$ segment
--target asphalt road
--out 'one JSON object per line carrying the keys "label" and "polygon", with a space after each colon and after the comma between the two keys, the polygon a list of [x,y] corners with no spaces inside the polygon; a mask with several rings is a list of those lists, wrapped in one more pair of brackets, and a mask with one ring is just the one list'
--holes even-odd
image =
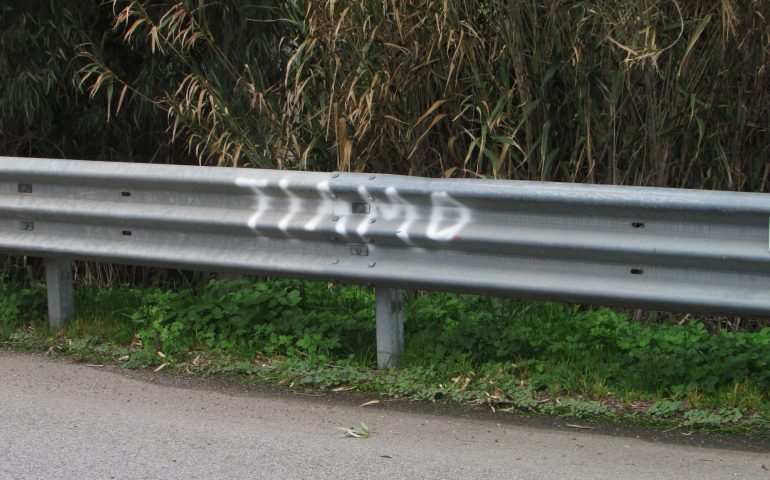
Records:
{"label": "asphalt road", "polygon": [[[770,479],[770,453],[762,453],[654,443],[634,438],[606,436],[579,430],[536,428],[483,419],[404,411],[382,404],[366,407],[339,401],[267,391],[245,391],[220,385],[210,389],[201,381],[175,380],[161,374],[135,374],[105,367],[94,367],[35,356],[0,351],[0,479],[192,479],[197,478],[312,479],[559,479]],[[337,438],[336,426],[350,426],[364,420],[374,432],[369,439]]]}

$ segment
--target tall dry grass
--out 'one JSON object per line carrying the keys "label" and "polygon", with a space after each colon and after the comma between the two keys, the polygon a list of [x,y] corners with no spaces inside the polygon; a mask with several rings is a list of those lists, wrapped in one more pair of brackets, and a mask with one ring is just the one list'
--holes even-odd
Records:
{"label": "tall dry grass", "polygon": [[184,142],[201,163],[288,168],[391,172],[431,176],[468,176],[761,191],[768,191],[770,147],[770,2],[763,0],[678,1],[670,0],[456,0],[298,0],[283,2],[232,0],[160,1],[112,0],[115,32],[134,49],[145,49],[151,61],[174,66],[162,85],[144,89],[110,70],[110,61],[86,46],[83,50],[82,85],[96,95],[108,95],[110,109],[117,110],[127,98],[144,98],[162,107],[169,116],[168,134]]}

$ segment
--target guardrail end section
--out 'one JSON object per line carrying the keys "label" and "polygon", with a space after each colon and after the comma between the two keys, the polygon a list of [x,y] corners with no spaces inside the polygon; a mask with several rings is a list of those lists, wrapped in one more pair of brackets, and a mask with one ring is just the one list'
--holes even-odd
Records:
{"label": "guardrail end section", "polygon": [[72,260],[68,258],[55,257],[57,258],[46,258],[44,262],[45,264],[49,321],[49,325],[53,330],[61,327],[75,314],[73,287],[72,264]]}
{"label": "guardrail end section", "polygon": [[394,368],[399,366],[399,361],[404,349],[404,324],[402,294],[402,290],[392,288],[376,287],[375,291],[376,299],[376,326],[377,360],[378,368]]}

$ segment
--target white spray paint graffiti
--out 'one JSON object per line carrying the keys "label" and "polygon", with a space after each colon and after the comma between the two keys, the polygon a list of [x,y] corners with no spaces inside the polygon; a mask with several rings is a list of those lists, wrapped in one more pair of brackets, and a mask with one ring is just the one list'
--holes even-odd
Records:
{"label": "white spray paint graffiti", "polygon": [[285,234],[286,234],[291,221],[295,214],[301,211],[302,203],[301,199],[298,197],[291,191],[289,181],[286,177],[279,181],[279,186],[284,193],[289,199],[288,213],[282,217],[278,224],[279,229]]}
{"label": "white spray paint graffiti", "polygon": [[391,220],[401,216],[405,219],[396,230],[396,236],[407,244],[412,245],[410,238],[409,231],[410,227],[418,218],[418,212],[416,206],[408,202],[399,195],[395,187],[390,186],[386,188],[385,193],[389,201],[389,204],[381,208],[384,219]]}
{"label": "white spray paint graffiti", "polygon": [[270,198],[262,192],[262,189],[267,187],[269,183],[267,179],[236,178],[236,186],[252,189],[256,200],[255,210],[248,220],[247,223],[250,228],[258,232],[257,224],[262,216],[270,207]]}
{"label": "white spray paint graffiti", "polygon": [[[314,211],[314,216],[303,225],[304,230],[310,232],[316,231],[325,220],[335,221],[334,230],[340,237],[349,238],[354,235],[361,241],[365,241],[371,227],[378,218],[385,221],[402,220],[395,230],[395,236],[408,245],[413,245],[415,237],[419,237],[419,231],[414,231],[416,225],[424,224],[426,215],[422,214],[418,206],[402,197],[396,188],[391,186],[385,188],[384,194],[387,201],[377,201],[365,186],[359,186],[357,192],[361,199],[370,206],[370,212],[361,216],[361,220],[349,231],[347,224],[351,216],[351,203],[337,198],[329,181],[325,180],[317,184],[316,188],[319,198],[310,200],[302,198],[292,191],[291,182],[287,176],[277,181],[277,186],[288,201],[277,224],[277,228],[286,236],[290,236],[289,228],[294,218]],[[428,223],[424,230],[424,236],[433,241],[452,241],[472,219],[471,210],[445,192],[431,192],[430,197],[430,211]],[[236,186],[252,189],[255,196],[254,212],[247,221],[248,226],[256,232],[260,229],[260,221],[266,213],[278,205],[275,198],[265,191],[270,182],[266,179],[236,178]]]}
{"label": "white spray paint graffiti", "polygon": [[331,189],[328,181],[322,181],[317,185],[317,189],[321,202],[314,217],[303,226],[306,231],[315,231],[319,224],[325,219],[334,213],[334,203],[331,197],[332,195]]}
{"label": "white spray paint graffiti", "polygon": [[[430,222],[426,231],[426,235],[433,240],[444,241],[454,240],[454,238],[471,219],[471,215],[470,210],[445,192],[435,192],[431,194],[431,201],[432,205]],[[456,219],[451,218],[456,215]]]}
{"label": "white spray paint graffiti", "polygon": [[[359,237],[364,238],[368,232],[369,227],[370,223],[370,218],[364,217],[356,228],[356,232]],[[358,186],[358,192],[364,202],[369,202],[369,198],[370,196],[365,186]],[[370,209],[372,208],[370,204]],[[371,209],[370,212],[371,215]]]}

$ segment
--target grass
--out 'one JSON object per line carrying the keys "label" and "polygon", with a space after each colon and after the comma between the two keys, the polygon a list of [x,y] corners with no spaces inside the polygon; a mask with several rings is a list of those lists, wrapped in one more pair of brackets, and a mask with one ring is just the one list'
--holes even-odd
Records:
{"label": "grass", "polygon": [[109,288],[80,287],[77,291],[78,316],[63,329],[52,333],[45,326],[44,289],[2,283],[0,346],[41,351],[101,363],[116,363],[129,368],[159,368],[184,374],[232,374],[251,381],[264,381],[295,389],[352,390],[380,393],[391,397],[456,402],[496,410],[587,418],[601,418],[693,429],[768,433],[770,426],[770,371],[770,329],[741,332],[709,332],[703,322],[692,320],[683,324],[632,321],[625,314],[605,309],[588,309],[551,303],[521,301],[467,295],[408,293],[405,306],[407,347],[400,370],[375,370],[373,293],[366,288],[314,282],[278,280],[262,281],[213,281],[197,287],[136,289],[124,286]]}

